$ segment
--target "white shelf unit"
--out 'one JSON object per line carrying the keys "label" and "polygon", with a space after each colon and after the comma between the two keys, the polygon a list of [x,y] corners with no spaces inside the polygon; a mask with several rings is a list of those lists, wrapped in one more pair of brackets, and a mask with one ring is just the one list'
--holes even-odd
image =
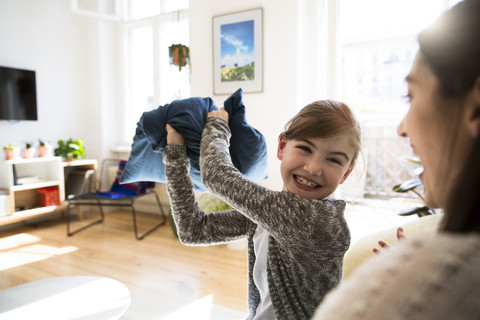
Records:
{"label": "white shelf unit", "polygon": [[[51,213],[63,208],[63,203],[65,199],[64,168],[61,157],[46,157],[44,158],[22,159],[0,161],[0,188],[8,191],[10,206],[10,210],[6,216],[0,218],[0,226]],[[46,206],[42,207],[38,205],[38,189],[57,186],[59,198],[59,205]],[[17,179],[22,177],[34,177],[37,178],[22,185],[15,184]]]}

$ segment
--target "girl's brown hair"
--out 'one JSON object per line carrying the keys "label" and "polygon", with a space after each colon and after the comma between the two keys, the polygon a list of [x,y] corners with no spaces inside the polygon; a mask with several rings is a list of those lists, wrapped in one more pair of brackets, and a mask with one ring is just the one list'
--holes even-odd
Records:
{"label": "girl's brown hair", "polygon": [[320,100],[312,103],[306,106],[297,113],[285,126],[285,131],[281,134],[287,139],[298,139],[317,138],[326,139],[339,136],[347,136],[351,137],[351,142],[354,149],[354,154],[350,165],[354,166],[361,149],[361,129],[358,121],[350,109],[346,104],[337,101],[329,100]]}

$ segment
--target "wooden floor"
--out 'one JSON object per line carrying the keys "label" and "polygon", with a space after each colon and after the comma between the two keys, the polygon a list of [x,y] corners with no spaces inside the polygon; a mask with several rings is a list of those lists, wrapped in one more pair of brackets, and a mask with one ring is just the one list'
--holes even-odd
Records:
{"label": "wooden floor", "polygon": [[[207,296],[213,305],[239,311],[243,314],[247,312],[247,265],[246,250],[233,251],[225,245],[205,247],[189,247],[182,245],[174,235],[169,222],[141,241],[135,239],[133,232],[131,212],[116,211],[107,213],[106,219],[103,224],[96,225],[71,237],[66,237],[66,227],[62,215],[55,220],[33,224],[30,220],[27,225],[20,224],[14,228],[0,228],[0,290],[28,282],[57,276],[76,275],[93,275],[111,277],[124,283],[131,290],[132,302],[122,320],[158,320],[159,310],[167,310],[165,304],[175,311],[192,301],[203,301]],[[408,221],[407,217],[400,217],[396,214],[403,210],[404,204],[400,205],[383,201],[362,201],[348,204],[345,213],[352,235],[352,243],[366,235],[384,229],[402,225]],[[159,216],[142,214],[139,218],[140,233],[154,223]],[[217,308],[218,320],[245,318],[235,315],[224,316],[225,310]],[[214,319],[209,317],[205,318],[195,316],[196,319]],[[178,319],[192,318],[179,315]],[[92,214],[86,213],[86,217],[92,219]],[[172,320],[171,315],[164,318]]]}
{"label": "wooden floor", "polygon": [[[110,277],[120,281],[130,289],[132,296],[145,290],[156,291],[160,294],[169,294],[197,300],[211,294],[214,304],[245,312],[247,308],[247,267],[246,250],[233,250],[224,245],[205,247],[190,247],[182,245],[174,235],[169,222],[142,240],[136,240],[133,233],[131,213],[123,211],[108,212],[104,222],[70,237],[66,237],[66,228],[63,218],[34,224],[24,225],[0,231],[0,290],[24,283],[51,277],[73,275],[93,275]],[[139,218],[139,226],[140,232],[154,223],[158,216],[141,214]]]}

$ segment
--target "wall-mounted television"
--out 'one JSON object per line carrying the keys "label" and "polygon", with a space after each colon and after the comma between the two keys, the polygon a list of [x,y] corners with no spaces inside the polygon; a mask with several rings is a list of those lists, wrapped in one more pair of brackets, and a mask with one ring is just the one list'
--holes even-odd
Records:
{"label": "wall-mounted television", "polygon": [[0,66],[0,120],[38,120],[37,113],[36,82],[35,71],[15,68]]}

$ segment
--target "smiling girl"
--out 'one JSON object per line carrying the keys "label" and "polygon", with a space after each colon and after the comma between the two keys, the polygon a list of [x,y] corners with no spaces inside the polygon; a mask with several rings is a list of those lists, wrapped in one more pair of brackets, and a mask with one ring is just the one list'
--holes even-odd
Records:
{"label": "smiling girl", "polygon": [[200,210],[194,196],[193,187],[188,175],[188,162],[185,151],[184,140],[171,126],[167,125],[167,146],[163,157],[166,165],[167,186],[173,215],[180,239],[184,244],[205,245],[222,243],[246,237],[248,241],[248,297],[249,319],[310,319],[323,296],[340,282],[344,254],[349,247],[350,235],[344,216],[345,202],[330,197],[339,184],[343,183],[354,167],[360,148],[360,127],[350,109],[343,103],[326,100],[313,103],[305,107],[287,123],[285,131],[280,134],[278,143],[277,156],[281,163],[280,169],[283,182],[283,191],[269,190],[245,178],[232,164],[228,150],[231,134],[228,124],[228,113],[223,109],[210,112],[202,136],[200,158],[202,181],[207,188],[235,209],[228,211],[206,214]]}

